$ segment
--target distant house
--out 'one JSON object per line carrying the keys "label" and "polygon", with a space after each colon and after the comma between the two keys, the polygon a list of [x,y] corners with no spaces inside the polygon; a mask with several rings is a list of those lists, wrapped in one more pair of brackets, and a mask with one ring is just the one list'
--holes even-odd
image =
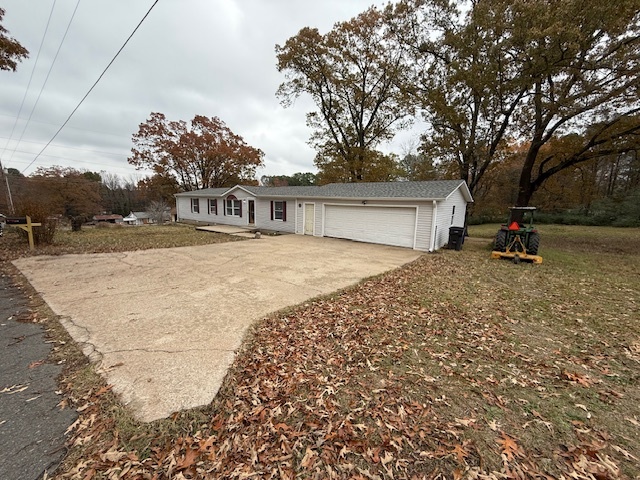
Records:
{"label": "distant house", "polygon": [[424,251],[435,251],[448,243],[450,227],[464,227],[466,205],[473,200],[466,183],[462,180],[331,184],[320,186],[268,187],[238,185],[230,188],[213,188],[176,194],[177,219],[207,224],[217,223],[308,235],[342,238],[365,242],[406,247]]}
{"label": "distant house", "polygon": [[129,216],[124,217],[123,222],[128,225],[142,225],[146,224],[153,223],[150,215],[146,212],[130,212]]}
{"label": "distant house", "polygon": [[94,215],[93,217],[93,221],[96,222],[101,222],[118,224],[123,223],[123,219],[122,215],[116,214],[103,214],[101,215]]}

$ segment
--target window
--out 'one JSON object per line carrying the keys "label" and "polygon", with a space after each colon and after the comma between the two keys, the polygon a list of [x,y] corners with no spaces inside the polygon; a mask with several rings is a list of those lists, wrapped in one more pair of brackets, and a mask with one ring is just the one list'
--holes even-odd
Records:
{"label": "window", "polygon": [[191,201],[191,212],[194,213],[199,213],[199,199],[197,198],[192,198]]}
{"label": "window", "polygon": [[212,215],[217,215],[217,199],[209,199],[209,203],[208,201],[209,207],[209,214]]}
{"label": "window", "polygon": [[454,205],[452,209],[451,225],[453,225],[455,216],[455,212],[456,206]]}
{"label": "window", "polygon": [[241,201],[237,199],[234,195],[229,195],[225,201],[225,215],[230,216],[234,216],[241,217],[242,215]]}
{"label": "window", "polygon": [[277,220],[286,221],[286,201],[271,201],[271,220]]}

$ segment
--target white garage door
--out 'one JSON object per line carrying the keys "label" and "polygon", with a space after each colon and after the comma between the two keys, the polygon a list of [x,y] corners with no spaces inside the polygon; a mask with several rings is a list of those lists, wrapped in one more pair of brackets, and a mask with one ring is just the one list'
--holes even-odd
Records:
{"label": "white garage door", "polygon": [[326,205],[325,209],[324,228],[324,236],[348,239],[366,242],[414,248],[416,213],[416,208],[394,207]]}

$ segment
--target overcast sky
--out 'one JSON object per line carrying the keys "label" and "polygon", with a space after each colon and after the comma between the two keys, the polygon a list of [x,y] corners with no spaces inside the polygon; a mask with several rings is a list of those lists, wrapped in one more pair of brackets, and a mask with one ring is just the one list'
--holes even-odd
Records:
{"label": "overcast sky", "polygon": [[[274,94],[284,77],[276,71],[275,44],[282,44],[305,26],[318,27],[323,34],[336,22],[349,19],[373,4],[381,5],[387,2],[367,0],[161,0],[91,94],[52,144],[32,165],[28,166],[54,134],[97,78],[152,4],[154,0],[81,0],[57,59],[53,61],[78,0],[56,0],[50,24],[36,66],[36,59],[54,0],[4,0],[1,5],[6,11],[3,26],[30,51],[30,58],[19,64],[17,72],[0,71],[0,150],[3,166],[30,174],[38,167],[57,165],[114,173],[127,178],[146,175],[126,163],[132,145],[131,136],[152,112],[162,112],[171,120],[190,120],[196,115],[217,116],[251,145],[265,151],[265,165],[257,175],[275,175],[316,170],[313,164],[314,152],[307,144],[310,132],[305,123],[305,113],[315,108],[308,98],[299,99],[293,107],[284,109]],[[410,134],[405,134],[383,150],[399,149],[409,141]],[[53,62],[53,69],[25,131],[26,124]],[[17,124],[16,119],[33,71],[33,77]]]}

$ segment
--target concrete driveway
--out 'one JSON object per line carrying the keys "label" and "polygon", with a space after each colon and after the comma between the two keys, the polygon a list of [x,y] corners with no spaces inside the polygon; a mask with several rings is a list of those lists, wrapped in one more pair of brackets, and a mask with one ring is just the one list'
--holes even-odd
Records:
{"label": "concrete driveway", "polygon": [[176,411],[210,403],[216,394],[249,325],[274,311],[353,284],[366,277],[392,269],[417,258],[421,253],[412,250],[333,239],[294,235],[286,235],[224,244],[108,254],[71,255],[23,258],[14,262],[61,320],[63,324],[122,398],[140,420],[149,421],[165,417]]}

